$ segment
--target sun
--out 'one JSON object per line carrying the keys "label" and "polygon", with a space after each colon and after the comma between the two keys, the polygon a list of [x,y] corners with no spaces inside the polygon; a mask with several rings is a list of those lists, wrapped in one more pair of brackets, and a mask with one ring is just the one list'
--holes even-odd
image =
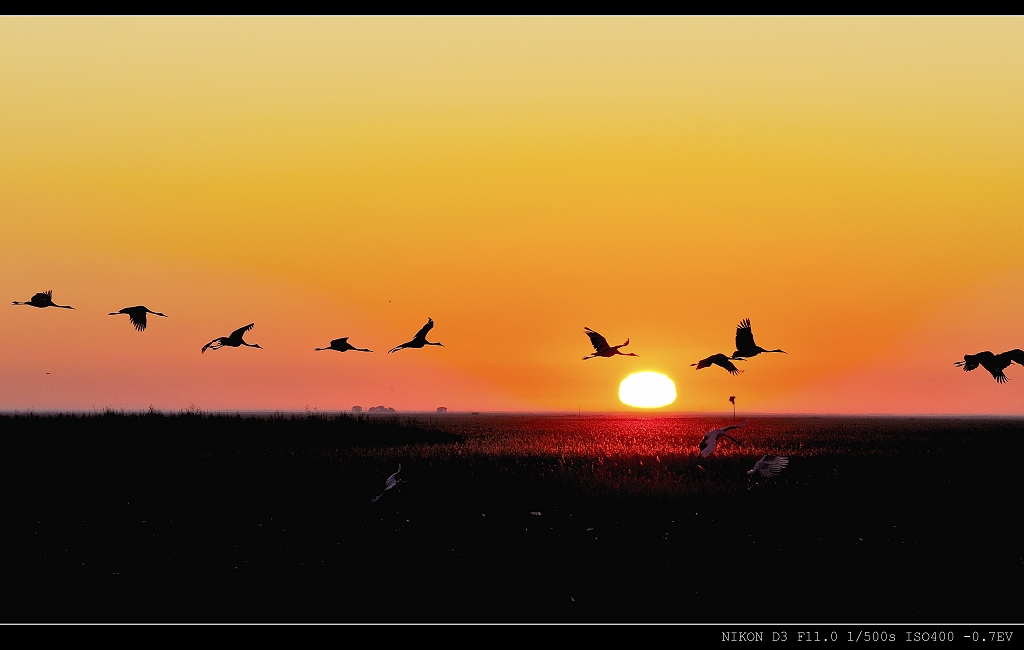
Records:
{"label": "sun", "polygon": [[651,372],[641,372],[630,375],[621,382],[619,389],[619,397],[622,402],[630,406],[644,408],[657,408],[673,403],[677,396],[675,386],[671,379],[661,373]]}

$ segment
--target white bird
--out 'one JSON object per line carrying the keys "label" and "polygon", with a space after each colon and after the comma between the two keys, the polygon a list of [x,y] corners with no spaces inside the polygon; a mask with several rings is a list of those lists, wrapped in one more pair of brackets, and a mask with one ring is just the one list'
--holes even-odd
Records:
{"label": "white bird", "polygon": [[781,457],[770,455],[764,455],[757,461],[752,469],[747,471],[748,477],[748,491],[763,478],[766,479],[778,475],[788,464],[788,457]]}
{"label": "white bird", "polygon": [[711,431],[705,434],[699,444],[700,455],[705,458],[710,456],[716,447],[717,441],[720,437],[729,439],[740,446],[744,446],[742,443],[726,433],[733,429],[739,428],[747,424],[748,420],[743,423],[738,425],[732,425]]}
{"label": "white bird", "polygon": [[375,503],[389,490],[395,487],[399,483],[403,481],[397,477],[401,470],[401,464],[398,465],[398,470],[386,479],[386,486],[384,492],[372,499],[371,503]]}

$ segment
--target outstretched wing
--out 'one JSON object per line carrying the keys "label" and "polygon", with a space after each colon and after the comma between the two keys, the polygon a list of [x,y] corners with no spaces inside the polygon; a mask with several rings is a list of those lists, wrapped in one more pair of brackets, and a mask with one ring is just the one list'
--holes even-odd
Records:
{"label": "outstretched wing", "polygon": [[788,457],[780,457],[769,455],[764,455],[755,465],[754,472],[764,477],[770,477],[778,475],[788,464]]}
{"label": "outstretched wing", "polygon": [[145,308],[132,308],[127,311],[131,323],[140,332],[146,330],[147,321]]}
{"label": "outstretched wing", "polygon": [[1018,364],[1019,365],[1024,365],[1024,350],[1018,349],[1015,349],[1005,352],[1000,355],[1010,359],[1010,361]]}
{"label": "outstretched wing", "polygon": [[433,328],[434,324],[433,320],[430,318],[428,318],[428,322],[418,331],[414,338],[414,339],[424,339],[429,331]]}
{"label": "outstretched wing", "polygon": [[749,319],[743,319],[737,327],[735,336],[736,350],[742,353],[755,347],[755,344]]}
{"label": "outstretched wing", "polygon": [[203,346],[201,352],[205,352],[208,348],[217,349],[222,347],[222,343],[223,337],[218,337],[213,340],[207,344]]}
{"label": "outstretched wing", "polygon": [[735,375],[742,372],[732,363],[730,359],[723,354],[718,354],[711,362],[727,370],[731,374]]}
{"label": "outstretched wing", "polygon": [[330,347],[343,347],[347,345],[348,337],[342,337],[344,338],[335,339],[330,342]]}
{"label": "outstretched wing", "polygon": [[601,352],[608,349],[610,347],[605,338],[595,331],[585,326],[585,332],[589,338],[596,352]]}
{"label": "outstretched wing", "polygon": [[981,357],[986,353],[982,352],[974,355],[964,355],[964,361],[956,362],[955,365],[963,367],[964,371],[972,371],[978,367],[981,362]]}
{"label": "outstretched wing", "polygon": [[746,425],[749,420],[746,420],[744,423],[736,425],[730,425],[723,428],[722,431],[723,433]]}
{"label": "outstretched wing", "polygon": [[241,338],[244,333],[250,330],[254,327],[254,323],[250,323],[249,325],[239,328],[233,331],[229,338]]}

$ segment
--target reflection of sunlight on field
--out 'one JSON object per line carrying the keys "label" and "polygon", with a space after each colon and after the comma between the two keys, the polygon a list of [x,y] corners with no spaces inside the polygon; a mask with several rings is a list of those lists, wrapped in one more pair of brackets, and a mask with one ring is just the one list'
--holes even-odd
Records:
{"label": "reflection of sunlight on field", "polygon": [[[790,493],[874,489],[889,490],[928,483],[940,476],[933,463],[937,458],[953,467],[978,454],[1015,455],[1017,435],[1021,423],[1005,419],[900,418],[874,417],[757,417],[735,432],[743,447],[727,442],[706,459],[698,458],[698,444],[705,432],[739,422],[727,416],[675,415],[533,415],[499,414],[475,415],[412,416],[407,421],[440,433],[457,434],[463,441],[393,446],[357,446],[320,451],[323,461],[388,466],[396,462],[422,481],[436,481],[456,490],[471,476],[476,490],[483,489],[482,481],[490,481],[498,493],[528,489],[567,490],[579,497],[678,498],[700,495],[747,493],[746,473],[763,454],[790,457],[787,471],[772,479],[767,489]],[[987,442],[982,448],[975,444],[983,437]],[[1002,451],[992,449],[995,440]]]}

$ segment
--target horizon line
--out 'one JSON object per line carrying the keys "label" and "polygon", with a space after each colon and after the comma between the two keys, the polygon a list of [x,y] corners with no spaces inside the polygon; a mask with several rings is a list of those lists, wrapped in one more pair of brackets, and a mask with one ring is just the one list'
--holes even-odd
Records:
{"label": "horizon line", "polygon": [[621,411],[521,410],[448,410],[444,412],[433,410],[396,410],[387,412],[354,411],[349,409],[203,409],[192,407],[177,409],[158,409],[151,407],[143,409],[22,409],[0,410],[0,416],[39,415],[93,415],[120,414],[133,415],[154,413],[164,415],[197,414],[206,415],[303,415],[432,416],[631,416],[680,417],[729,417],[737,420],[755,417],[902,418],[985,418],[1024,419],[1024,414],[932,413],[887,413],[883,412],[861,413],[821,412],[749,412],[732,416],[731,411],[682,411],[660,412],[655,410],[645,411]]}

